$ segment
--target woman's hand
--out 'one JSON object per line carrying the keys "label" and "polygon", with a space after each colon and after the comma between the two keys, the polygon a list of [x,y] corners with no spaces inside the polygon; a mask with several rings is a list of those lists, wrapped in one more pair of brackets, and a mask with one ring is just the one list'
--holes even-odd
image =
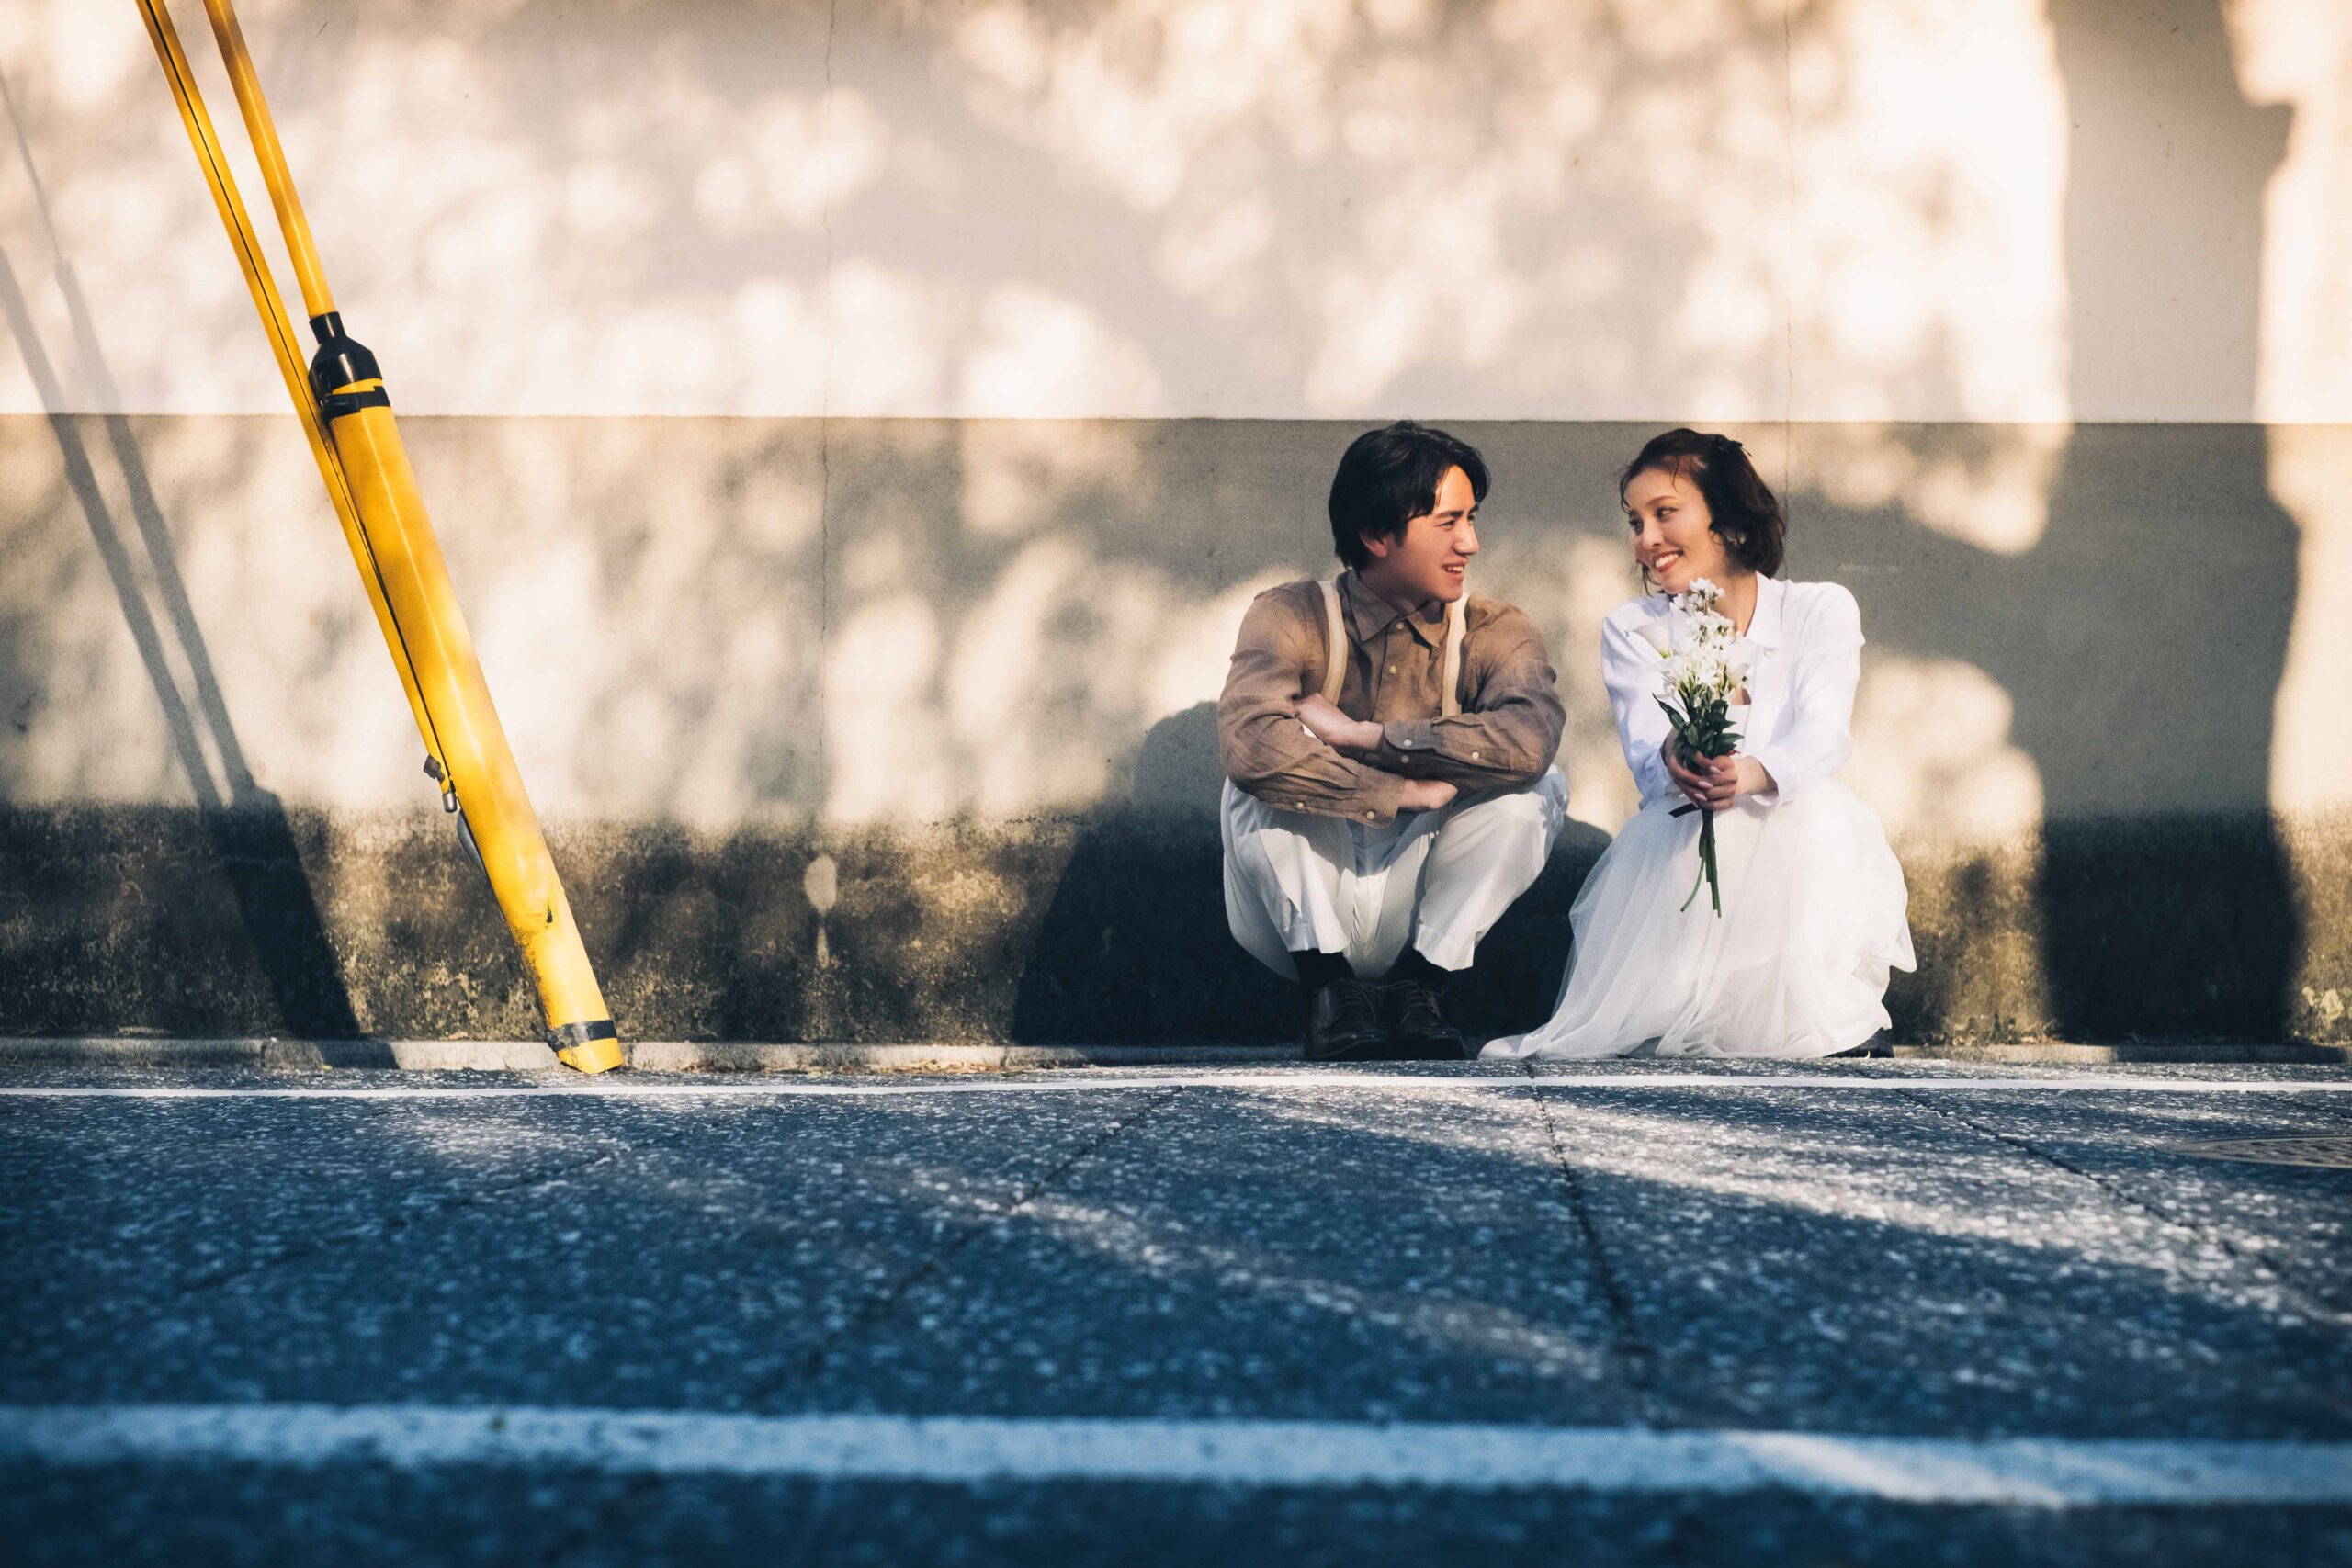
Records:
{"label": "woman's hand", "polygon": [[1696,770],[1684,766],[1673,737],[1669,735],[1660,747],[1660,754],[1674,785],[1692,804],[1703,807],[1710,806],[1710,795],[1713,786],[1711,773],[1705,771],[1708,761],[1701,760]]}
{"label": "woman's hand", "polygon": [[1317,693],[1301,699],[1296,715],[1301,722],[1318,740],[1341,750],[1370,751],[1379,747],[1383,737],[1382,726],[1373,721],[1357,721],[1351,719],[1335,705]]}
{"label": "woman's hand", "polygon": [[1767,769],[1753,758],[1741,755],[1698,759],[1695,767],[1685,767],[1677,753],[1671,736],[1661,747],[1661,755],[1673,783],[1692,803],[1715,812],[1728,808],[1739,795],[1768,791],[1775,785]]}

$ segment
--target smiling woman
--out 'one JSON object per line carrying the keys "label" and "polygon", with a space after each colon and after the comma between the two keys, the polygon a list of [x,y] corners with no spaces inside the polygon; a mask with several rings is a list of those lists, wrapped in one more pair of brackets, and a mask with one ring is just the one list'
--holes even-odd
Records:
{"label": "smiling woman", "polygon": [[[1642,787],[1644,806],[1597,863],[1570,913],[1575,946],[1557,1010],[1541,1031],[1488,1045],[1488,1056],[1726,1055],[1799,1057],[1838,1055],[1862,1046],[1890,1023],[1883,1001],[1891,970],[1915,968],[1903,874],[1871,810],[1833,776],[1851,751],[1850,721],[1863,639],[1854,596],[1837,583],[1793,584],[1775,580],[1786,536],[1781,505],[1735,440],[1680,428],[1651,440],[1625,470],[1621,489],[1641,570],[1662,590],[1612,611],[1603,631],[1603,670],[1627,762]],[[1668,665],[1697,642],[1731,665],[1729,720],[1736,748],[1724,756],[1697,756],[1668,725]],[[1695,903],[1684,896],[1695,862],[1717,883],[1716,896]]]}
{"label": "smiling woman", "polygon": [[1786,525],[1781,505],[1737,443],[1724,435],[1680,428],[1652,438],[1620,475],[1619,494],[1636,536],[1635,555],[1645,580],[1668,593],[1681,593],[1702,576],[1722,583],[1730,576],[1777,575],[1785,557]]}

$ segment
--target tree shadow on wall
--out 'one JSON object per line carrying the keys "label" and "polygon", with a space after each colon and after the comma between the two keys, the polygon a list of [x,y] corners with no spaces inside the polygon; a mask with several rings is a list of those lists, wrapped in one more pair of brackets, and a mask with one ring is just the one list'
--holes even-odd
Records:
{"label": "tree shadow on wall", "polygon": [[[1921,1014],[1991,1002],[1996,1032],[2098,1040],[2137,1035],[2282,1038],[2302,932],[2290,868],[2268,807],[2275,708],[2297,596],[2298,526],[2271,496],[2266,432],[2255,423],[2263,193],[2284,152],[2290,111],[2245,102],[2213,0],[2168,0],[2156,15],[2099,0],[2059,0],[2051,12],[2072,126],[2064,218],[2072,406],[2120,422],[2075,425],[2047,486],[2044,533],[2015,554],[1978,547],[1928,525],[1901,504],[1857,510],[1807,495],[1792,539],[1807,572],[1853,581],[1880,645],[1923,660],[1961,659],[1996,679],[2013,703],[2011,741],[2030,756],[2042,786],[2043,826],[2018,868],[1997,856],[1956,871],[1943,952],[1923,952],[1923,965],[1979,974],[1924,974],[1898,981],[1893,1008],[1906,1033]],[[2163,424],[2136,412],[2171,400],[2153,390],[2188,378],[2246,422]],[[1913,427],[1894,433],[1919,472],[1960,462],[1981,427]],[[2001,951],[2003,930],[2026,932],[2041,969],[2041,1011],[2019,973],[2035,956]],[[2001,888],[2014,879],[2028,908],[2011,909]]]}
{"label": "tree shadow on wall", "polygon": [[[1133,758],[1127,791],[1081,818],[1069,858],[1037,928],[1018,987],[1012,1033],[1021,1043],[1288,1040],[1298,1037],[1299,1010],[1295,987],[1259,964],[1230,937],[1223,896],[1223,859],[1216,807],[1225,779],[1217,761],[1215,704],[1203,702],[1163,719],[1150,728]],[[1532,1027],[1551,1010],[1568,947],[1567,910],[1608,835],[1573,821],[1544,873],[1482,943],[1472,983],[1463,987],[1452,1010],[1467,1030],[1491,1033]]]}

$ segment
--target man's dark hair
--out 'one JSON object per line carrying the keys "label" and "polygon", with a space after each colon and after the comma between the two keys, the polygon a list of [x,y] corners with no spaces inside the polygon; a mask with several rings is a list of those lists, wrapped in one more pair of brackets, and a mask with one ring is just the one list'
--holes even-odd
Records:
{"label": "man's dark hair", "polygon": [[1474,447],[1442,431],[1407,420],[1357,436],[1341,458],[1329,492],[1328,509],[1336,553],[1351,570],[1367,566],[1373,558],[1363,541],[1365,536],[1400,537],[1411,519],[1434,512],[1438,486],[1449,468],[1462,468],[1477,501],[1483,502],[1490,484],[1484,459]]}
{"label": "man's dark hair", "polygon": [[1634,477],[1652,468],[1680,476],[1699,490],[1712,517],[1711,529],[1721,538],[1734,560],[1764,577],[1777,576],[1785,559],[1786,524],[1781,503],[1755,468],[1742,444],[1724,435],[1679,427],[1652,438],[1620,475],[1620,497]]}

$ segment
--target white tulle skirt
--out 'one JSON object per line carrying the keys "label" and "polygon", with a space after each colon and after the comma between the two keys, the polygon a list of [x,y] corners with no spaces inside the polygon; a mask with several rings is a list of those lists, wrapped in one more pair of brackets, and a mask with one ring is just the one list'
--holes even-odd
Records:
{"label": "white tulle skirt", "polygon": [[1698,873],[1699,815],[1670,816],[1679,798],[1648,801],[1600,858],[1572,908],[1572,957],[1554,1017],[1541,1030],[1488,1043],[1486,1057],[1702,1056],[1800,1058],[1824,1056],[1864,1043],[1889,1022],[1883,1000],[1892,968],[1915,968],[1903,873],[1872,811],[1834,778],[1778,807],[1743,799],[1715,818],[1723,908],[1718,919],[1703,886],[1686,911],[1681,908]]}

